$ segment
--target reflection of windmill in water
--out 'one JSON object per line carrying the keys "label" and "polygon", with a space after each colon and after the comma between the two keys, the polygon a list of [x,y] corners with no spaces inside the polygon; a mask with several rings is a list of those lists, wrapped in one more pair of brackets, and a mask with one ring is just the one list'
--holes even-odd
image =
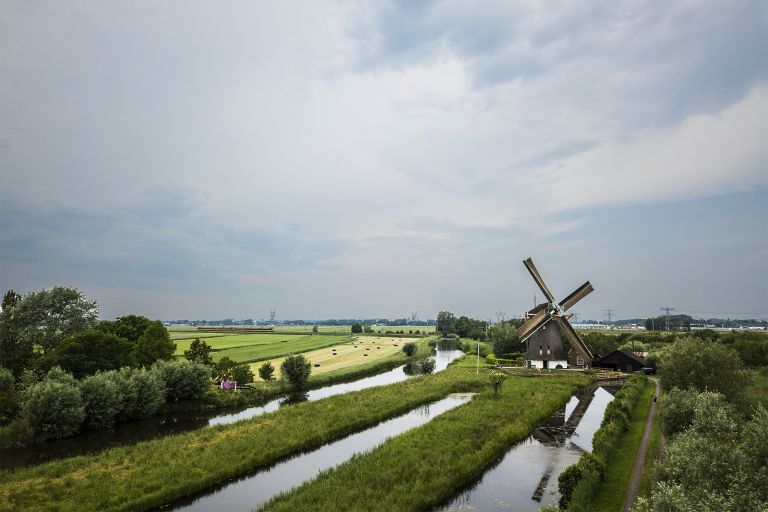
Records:
{"label": "reflection of windmill in water", "polygon": [[538,305],[525,314],[525,323],[517,329],[517,333],[521,341],[527,342],[527,349],[525,359],[530,367],[541,369],[568,367],[568,358],[563,344],[562,337],[566,338],[576,352],[584,367],[591,366],[596,356],[588,345],[578,335],[568,321],[569,316],[563,314],[587,295],[593,291],[592,285],[587,281],[559,303],[555,303],[554,296],[544,282],[530,258],[523,262],[538,286],[545,295],[547,302]]}
{"label": "reflection of windmill in water", "polygon": [[[569,441],[570,446],[582,453],[586,450],[571,439],[595,396],[596,386],[582,390],[577,397],[578,402],[570,415],[566,420],[566,406],[564,405],[560,414],[553,415],[543,424],[535,428],[532,435],[535,439],[544,445],[562,447]],[[530,499],[540,502],[557,465],[557,456],[554,456],[549,462]],[[560,453],[559,449],[556,453]]]}

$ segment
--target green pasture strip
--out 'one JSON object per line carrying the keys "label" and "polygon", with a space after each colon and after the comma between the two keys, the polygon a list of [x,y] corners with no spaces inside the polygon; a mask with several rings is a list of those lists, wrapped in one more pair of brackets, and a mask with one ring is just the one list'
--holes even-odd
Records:
{"label": "green pasture strip", "polygon": [[[204,340],[214,351],[219,351],[234,348],[254,346],[262,346],[275,344],[286,343],[296,340],[311,337],[308,335],[283,335],[261,334],[233,334],[212,338],[208,338]],[[174,355],[183,356],[184,351],[189,349],[193,339],[176,340],[177,347]]]}
{"label": "green pasture strip", "polygon": [[[486,377],[458,367],[453,367],[437,375],[418,377],[396,384],[378,387],[282,408],[278,411],[234,424],[207,428],[108,450],[94,455],[69,458],[15,471],[0,471],[0,510],[51,511],[80,511],[145,510],[163,505],[274,463],[287,456],[318,447],[328,442],[374,425],[381,421],[456,392],[480,391],[487,387]],[[550,393],[552,381],[541,379],[539,394],[543,396]],[[531,407],[530,399],[520,397],[519,410]]]}
{"label": "green pasture strip", "polygon": [[231,336],[230,334],[218,333],[210,333],[182,332],[169,332],[170,337],[172,341],[183,340],[192,340],[196,338],[204,339],[213,338],[226,337]]}
{"label": "green pasture strip", "polygon": [[237,362],[255,362],[275,358],[292,354],[296,354],[340,344],[348,341],[349,336],[302,336],[273,343],[244,346],[216,351],[212,355],[215,362],[225,356]]}
{"label": "green pasture strip", "polygon": [[622,510],[623,505],[629,483],[640,446],[647,417],[655,388],[654,383],[649,379],[646,383],[645,387],[633,407],[629,427],[605,468],[604,478],[590,504],[590,510],[596,512],[614,512]]}
{"label": "green pasture strip", "polygon": [[[583,376],[541,379],[511,377],[503,384],[501,395],[496,400],[487,382],[487,371],[482,371],[476,378],[481,392],[468,404],[447,412],[423,426],[390,439],[371,452],[358,456],[331,470],[323,472],[319,477],[267,503],[263,511],[291,511],[302,510],[325,511],[387,511],[429,510],[447,500],[461,487],[479,478],[488,466],[501,457],[512,444],[525,438],[536,424],[560,408],[579,386],[590,381]],[[474,376],[474,369],[460,364],[446,371],[461,372]]]}

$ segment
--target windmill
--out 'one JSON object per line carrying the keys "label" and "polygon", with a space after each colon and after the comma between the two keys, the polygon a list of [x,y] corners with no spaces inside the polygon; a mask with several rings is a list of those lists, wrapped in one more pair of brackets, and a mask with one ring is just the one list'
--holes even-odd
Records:
{"label": "windmill", "polygon": [[567,359],[561,336],[565,337],[582,360],[585,366],[591,366],[597,354],[578,335],[568,321],[569,315],[563,314],[569,309],[594,290],[589,280],[557,304],[553,295],[544,282],[530,258],[527,258],[523,263],[548,301],[540,304],[525,314],[525,322],[516,331],[521,341],[526,341],[528,346],[525,358],[535,368],[564,368],[568,366]]}

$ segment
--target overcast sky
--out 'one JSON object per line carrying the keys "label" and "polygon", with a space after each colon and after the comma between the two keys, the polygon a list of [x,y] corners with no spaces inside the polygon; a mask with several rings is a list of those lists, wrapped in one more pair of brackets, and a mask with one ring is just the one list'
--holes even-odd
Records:
{"label": "overcast sky", "polygon": [[763,1],[675,1],[483,2],[169,1],[0,1],[0,287],[25,293],[59,284],[75,286],[99,302],[103,319],[136,312],[155,318],[265,318],[274,307],[278,318],[401,317],[416,311],[423,320],[443,309],[476,317],[517,316],[532,305],[537,289],[521,263],[530,255],[558,300],[589,279],[597,290],[574,308],[582,318],[602,319],[608,307],[621,319],[658,314],[660,305],[698,316],[768,317],[768,5]]}

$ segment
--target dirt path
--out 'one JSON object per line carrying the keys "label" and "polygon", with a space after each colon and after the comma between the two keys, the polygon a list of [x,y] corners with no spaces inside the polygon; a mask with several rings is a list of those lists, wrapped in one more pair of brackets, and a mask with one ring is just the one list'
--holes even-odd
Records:
{"label": "dirt path", "polygon": [[[652,401],[647,418],[643,435],[631,478],[629,482],[623,508],[623,512],[630,512],[636,501],[643,473],[644,464],[646,456],[648,444],[654,421],[656,412],[656,402]],[[652,378],[655,384],[655,393],[657,397],[660,396],[660,385],[658,379]]]}

